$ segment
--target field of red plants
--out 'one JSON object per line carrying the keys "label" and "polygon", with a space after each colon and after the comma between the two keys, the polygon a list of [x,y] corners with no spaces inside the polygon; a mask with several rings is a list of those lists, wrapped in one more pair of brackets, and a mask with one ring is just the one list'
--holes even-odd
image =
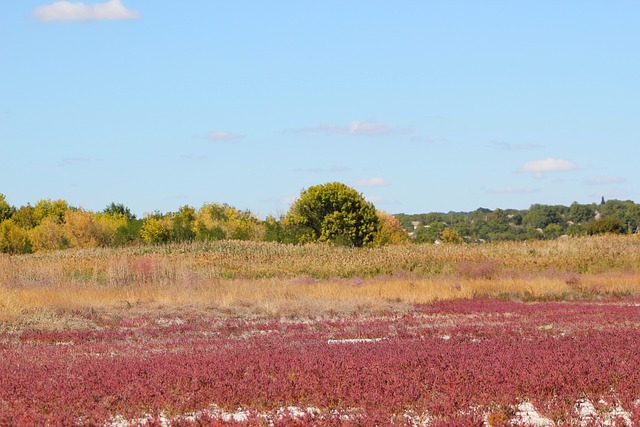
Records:
{"label": "field of red plants", "polygon": [[473,299],[418,305],[411,313],[358,316],[335,319],[292,319],[258,320],[207,318],[204,314],[169,318],[151,316],[125,319],[93,329],[50,331],[24,329],[0,333],[0,425],[91,425],[114,426],[147,425],[504,425],[640,425],[640,299],[628,299],[527,303],[501,300]]}

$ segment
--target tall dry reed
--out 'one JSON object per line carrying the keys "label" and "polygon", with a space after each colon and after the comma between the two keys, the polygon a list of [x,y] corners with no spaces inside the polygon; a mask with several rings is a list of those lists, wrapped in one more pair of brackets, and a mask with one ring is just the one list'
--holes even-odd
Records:
{"label": "tall dry reed", "polygon": [[636,236],[602,236],[551,241],[506,242],[478,245],[408,245],[358,249],[320,245],[297,246],[268,243],[229,241],[115,249],[70,250],[19,256],[0,255],[0,320],[8,321],[43,312],[82,312],[87,308],[106,311],[119,307],[123,310],[143,304],[147,307],[187,307],[218,312],[227,315],[306,315],[404,309],[411,304],[428,302],[435,299],[468,298],[481,295],[515,298],[548,299],[603,295],[638,295],[640,290],[640,238]]}

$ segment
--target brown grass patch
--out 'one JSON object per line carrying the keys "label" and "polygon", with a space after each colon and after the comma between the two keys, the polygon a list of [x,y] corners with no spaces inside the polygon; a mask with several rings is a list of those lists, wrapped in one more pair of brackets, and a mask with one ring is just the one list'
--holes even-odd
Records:
{"label": "brown grass patch", "polygon": [[6,325],[35,320],[35,325],[44,322],[65,324],[65,319],[79,319],[96,325],[123,317],[136,316],[143,312],[202,312],[222,316],[265,316],[310,317],[409,310],[412,304],[427,303],[437,299],[470,298],[481,296],[526,299],[546,299],[612,297],[640,294],[640,240],[635,236],[607,236],[553,241],[516,243],[508,242],[485,245],[409,245],[367,249],[339,248],[322,245],[295,246],[245,242],[220,242],[120,249],[71,250],[24,256],[0,256],[0,321]]}

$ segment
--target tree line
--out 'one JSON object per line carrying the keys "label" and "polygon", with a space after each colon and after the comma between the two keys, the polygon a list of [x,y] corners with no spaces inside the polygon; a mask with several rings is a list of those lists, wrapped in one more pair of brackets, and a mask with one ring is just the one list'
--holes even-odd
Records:
{"label": "tree line", "polygon": [[197,209],[187,205],[183,206],[176,212],[163,213],[157,212],[138,219],[124,204],[111,203],[98,213],[69,205],[65,200],[43,200],[17,208],[9,204],[4,195],[0,194],[0,252],[16,254],[71,248],[115,247],[131,245],[158,244],[177,242],[221,240],[242,240],[293,243],[324,242],[330,244],[352,246],[369,246],[399,243],[408,241],[407,233],[395,216],[378,210],[359,193],[344,184],[335,182],[316,186],[303,190],[286,215],[279,217],[270,216],[262,220],[247,210],[243,211],[223,203],[206,203]]}
{"label": "tree line", "polygon": [[205,203],[199,209],[186,205],[175,212],[156,212],[139,219],[123,204],[111,203],[98,213],[69,205],[65,200],[44,200],[18,208],[9,204],[4,195],[0,194],[0,252],[14,254],[71,248],[111,247],[178,242],[220,240],[248,240],[300,244],[316,242],[357,247],[407,243],[470,243],[506,240],[555,239],[564,235],[575,236],[605,233],[638,233],[640,226],[640,206],[631,201],[602,200],[600,204],[580,204],[575,202],[569,206],[535,204],[526,210],[480,208],[471,212],[459,212],[392,215],[378,210],[358,192],[342,183],[332,182],[304,189],[285,215],[260,219],[247,210],[243,211],[223,203]]}
{"label": "tree line", "polygon": [[536,204],[531,205],[529,209],[520,210],[510,209],[492,209],[480,208],[471,212],[453,212],[443,213],[439,212],[419,214],[397,214],[396,216],[405,228],[409,230],[413,241],[420,242],[483,242],[509,240],[513,241],[535,239],[554,239],[564,236],[579,236],[609,233],[640,233],[640,206],[632,201],[607,200],[603,198],[600,203],[582,204],[575,202],[569,206]]}

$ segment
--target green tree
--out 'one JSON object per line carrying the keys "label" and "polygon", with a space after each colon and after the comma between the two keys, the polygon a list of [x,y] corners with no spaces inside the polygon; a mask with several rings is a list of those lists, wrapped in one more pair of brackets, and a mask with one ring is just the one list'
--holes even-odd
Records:
{"label": "green tree", "polygon": [[608,233],[619,234],[625,233],[627,229],[625,225],[616,217],[605,217],[600,219],[592,221],[587,224],[587,234],[591,235],[600,234],[604,234]]}
{"label": "green tree", "polygon": [[140,239],[140,231],[145,221],[137,219],[135,215],[131,213],[130,209],[121,203],[117,204],[113,202],[102,211],[102,215],[111,223],[116,225],[115,230],[111,237],[111,242],[110,244],[117,247],[126,245]]}
{"label": "green tree", "polygon": [[568,213],[567,219],[577,224],[581,224],[586,223],[594,219],[596,214],[596,206],[593,204],[586,205],[573,202],[569,208]]}
{"label": "green tree", "polygon": [[633,232],[640,224],[640,206],[629,200],[625,201],[617,200],[607,200],[604,205],[600,206],[599,211],[604,217],[613,217],[619,220],[624,226],[627,232]]}
{"label": "green tree", "polygon": [[358,247],[372,243],[379,225],[379,221],[374,205],[366,201],[360,193],[344,184],[337,182],[333,182],[314,186],[302,191],[298,199],[294,202],[286,216],[286,225],[300,243],[319,241]]}
{"label": "green tree", "polygon": [[544,230],[544,235],[546,239],[553,239],[557,238],[561,236],[563,232],[563,228],[558,224],[549,224]]}
{"label": "green tree", "polygon": [[282,217],[278,219],[271,215],[269,215],[263,223],[264,231],[264,241],[270,242],[291,243],[291,239],[287,234],[283,224],[284,221]]}
{"label": "green tree", "polygon": [[121,216],[125,217],[129,221],[133,220],[137,217],[131,213],[130,209],[121,203],[115,204],[117,203],[113,202],[105,208],[102,213],[109,215],[116,216]]}
{"label": "green tree", "polygon": [[112,244],[115,246],[123,246],[131,243],[136,241],[140,239],[140,232],[143,225],[144,221],[139,219],[134,219],[127,222],[126,225],[122,225],[117,228],[114,236]]}
{"label": "green tree", "polygon": [[439,221],[422,226],[421,224],[415,231],[413,235],[414,241],[417,243],[434,243],[435,241],[440,239],[441,232],[445,229],[446,226],[443,222]]}
{"label": "green tree", "polygon": [[13,214],[12,218],[18,226],[28,230],[33,228],[37,226],[39,222],[35,214],[35,208],[29,204],[25,205],[27,206],[23,206],[19,209]]}
{"label": "green tree", "polygon": [[561,225],[564,224],[564,211],[568,208],[558,205],[549,205],[533,204],[523,218],[523,223],[528,226],[534,228],[545,229],[550,224],[557,224]]}
{"label": "green tree", "polygon": [[196,213],[195,209],[187,205],[180,207],[178,214],[172,215],[171,239],[175,241],[190,241],[194,239],[196,234],[194,230],[195,225]]}
{"label": "green tree", "polygon": [[7,220],[13,216],[13,215],[16,211],[16,209],[7,202],[4,194],[0,193],[0,222]]}

